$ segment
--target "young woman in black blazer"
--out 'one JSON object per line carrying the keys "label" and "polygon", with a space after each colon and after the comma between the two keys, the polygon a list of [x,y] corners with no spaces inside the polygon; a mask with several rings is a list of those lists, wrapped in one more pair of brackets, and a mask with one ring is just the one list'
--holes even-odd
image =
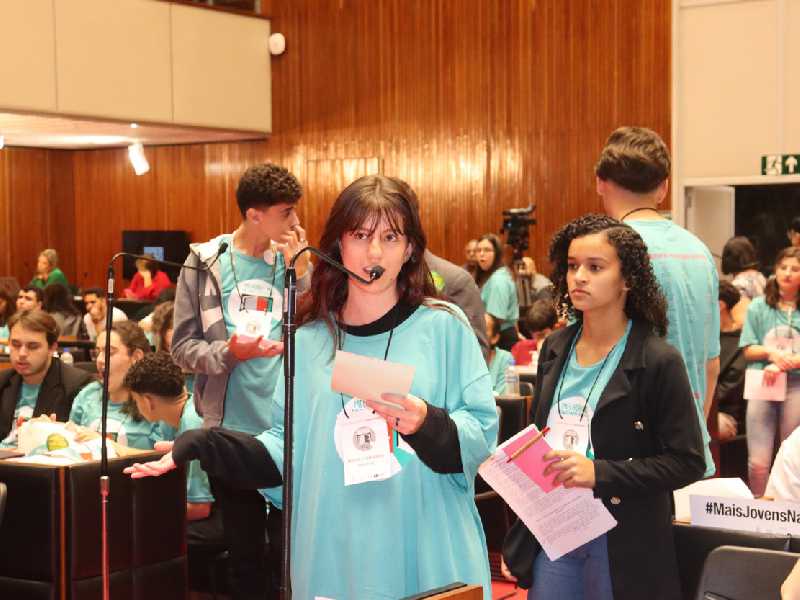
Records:
{"label": "young woman in black blazer", "polygon": [[667,329],[666,301],[655,279],[645,244],[633,229],[607,216],[589,215],[570,222],[553,237],[549,258],[555,269],[552,277],[559,296],[574,321],[570,326],[549,336],[541,349],[532,417],[538,427],[551,426],[547,439],[553,447],[547,472],[566,487],[591,488],[619,523],[610,532],[551,562],[521,521],[511,529],[504,554],[506,564],[524,587],[532,587],[529,597],[538,600],[582,598],[628,600],[641,598],[670,600],[681,597],[671,526],[671,491],[702,478],[704,467],[701,438],[686,370],[679,353],[662,339]]}

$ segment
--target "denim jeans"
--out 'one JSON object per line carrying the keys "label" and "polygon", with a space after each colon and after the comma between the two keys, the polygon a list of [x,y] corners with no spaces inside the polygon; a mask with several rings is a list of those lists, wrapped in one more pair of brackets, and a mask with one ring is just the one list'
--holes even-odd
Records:
{"label": "denim jeans", "polygon": [[607,545],[607,534],[599,537],[568,553],[555,561],[550,561],[543,550],[539,552],[533,567],[533,584],[528,594],[528,600],[613,600]]}
{"label": "denim jeans", "polygon": [[758,497],[764,494],[774,453],[774,448],[776,433],[779,433],[780,442],[786,439],[791,432],[800,425],[800,377],[790,374],[788,379],[786,399],[782,402],[753,400],[748,400],[746,415],[748,455],[748,471],[750,488],[754,496]]}

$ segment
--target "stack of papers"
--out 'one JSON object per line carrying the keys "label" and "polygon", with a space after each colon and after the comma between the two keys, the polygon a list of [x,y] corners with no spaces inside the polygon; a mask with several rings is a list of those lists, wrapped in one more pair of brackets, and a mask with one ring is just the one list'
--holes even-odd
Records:
{"label": "stack of papers", "polygon": [[509,462],[509,457],[539,433],[535,425],[531,425],[501,445],[491,457],[480,466],[479,473],[483,478],[507,503],[539,541],[550,560],[554,560],[596,538],[613,528],[617,522],[599,499],[594,497],[592,490],[584,488],[567,489],[552,482],[555,475],[544,476],[543,472],[548,463],[542,458],[551,448],[543,437]]}

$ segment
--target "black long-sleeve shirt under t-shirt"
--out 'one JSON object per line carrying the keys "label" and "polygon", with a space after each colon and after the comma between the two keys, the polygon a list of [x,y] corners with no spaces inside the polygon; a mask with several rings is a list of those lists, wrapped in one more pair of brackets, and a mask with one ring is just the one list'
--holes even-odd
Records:
{"label": "black long-sleeve shirt under t-shirt", "polygon": [[[273,459],[260,441],[248,434],[217,427],[209,429],[187,431],[176,439],[172,452],[175,462],[182,463],[196,458],[209,476],[223,480],[232,487],[240,489],[254,489],[279,486],[282,482],[281,474]],[[419,430],[411,435],[401,435],[414,450],[421,461],[433,471],[441,474],[462,472],[463,468],[456,424],[444,409],[428,404],[426,418]],[[417,308],[400,302],[382,317],[372,323],[360,326],[348,326],[340,323],[339,327],[348,335],[369,336],[387,332],[405,321]]]}

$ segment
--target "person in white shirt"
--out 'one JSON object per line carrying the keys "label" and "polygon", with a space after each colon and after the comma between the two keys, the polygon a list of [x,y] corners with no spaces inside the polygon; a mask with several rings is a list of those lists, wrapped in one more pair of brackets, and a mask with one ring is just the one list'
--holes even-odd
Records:
{"label": "person in white shirt", "polygon": [[800,427],[797,427],[782,443],[771,469],[764,497],[775,500],[800,502]]}
{"label": "person in white shirt", "polygon": [[[83,318],[87,334],[91,340],[95,340],[99,334],[105,330],[105,325],[107,310],[107,304],[104,291],[99,288],[90,288],[83,291],[83,299],[86,310],[86,313]],[[112,322],[127,321],[127,315],[119,308],[113,306],[112,318]]]}

